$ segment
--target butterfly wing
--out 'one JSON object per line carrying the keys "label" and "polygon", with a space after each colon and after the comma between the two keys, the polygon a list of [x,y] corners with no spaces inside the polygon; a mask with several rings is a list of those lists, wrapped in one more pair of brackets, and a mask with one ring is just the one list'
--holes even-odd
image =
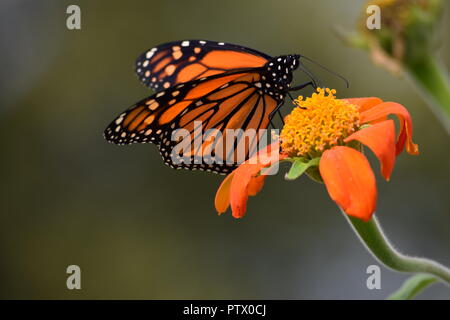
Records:
{"label": "butterfly wing", "polygon": [[272,58],[265,54],[252,49],[237,45],[223,43],[203,40],[186,40],[173,42],[163,44],[146,51],[137,58],[135,65],[136,72],[140,80],[147,86],[154,90],[159,91],[166,89],[178,84],[235,70],[247,68],[254,68],[261,67]]}
{"label": "butterfly wing", "polygon": [[261,70],[252,68],[213,76],[180,84],[155,94],[139,102],[116,118],[105,130],[105,137],[108,141],[118,144],[124,144],[152,142],[158,146],[165,163],[175,168],[197,169],[211,171],[224,174],[230,172],[235,166],[249,158],[254,152],[259,141],[264,133],[258,130],[267,128],[269,121],[269,114],[276,109],[279,104],[283,103],[284,97],[268,95],[261,89]]}

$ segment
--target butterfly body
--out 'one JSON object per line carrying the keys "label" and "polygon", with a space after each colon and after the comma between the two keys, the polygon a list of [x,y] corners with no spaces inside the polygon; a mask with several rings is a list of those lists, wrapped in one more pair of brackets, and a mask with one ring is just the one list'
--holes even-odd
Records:
{"label": "butterfly body", "polygon": [[[185,40],[163,44],[148,50],[139,56],[135,64],[136,74],[145,85],[153,89],[156,93],[138,102],[120,115],[106,128],[104,135],[107,140],[116,144],[146,143],[150,142],[157,145],[165,163],[174,168],[199,169],[224,174],[228,173],[241,162],[246,160],[254,153],[262,135],[258,133],[249,138],[245,136],[246,132],[260,131],[267,128],[275,111],[279,109],[290,89],[294,70],[299,66],[300,55],[287,55],[272,57],[258,51],[241,46],[203,40]],[[214,130],[219,134],[211,138],[202,134]],[[232,130],[245,132],[233,136],[229,134]],[[182,132],[184,139],[179,139]]]}
{"label": "butterfly body", "polygon": [[269,61],[264,65],[261,79],[262,89],[265,93],[278,97],[282,102],[285,96],[289,91],[293,76],[293,72],[298,68],[299,64],[299,55],[286,55],[284,56],[279,56],[274,58]]}

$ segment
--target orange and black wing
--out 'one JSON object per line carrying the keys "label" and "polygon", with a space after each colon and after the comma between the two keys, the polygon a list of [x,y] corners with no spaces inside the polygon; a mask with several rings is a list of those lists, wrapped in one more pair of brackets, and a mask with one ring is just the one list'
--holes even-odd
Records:
{"label": "orange and black wing", "polygon": [[283,96],[274,97],[261,90],[261,78],[260,69],[249,69],[209,77],[180,84],[155,94],[141,101],[117,117],[105,130],[105,136],[108,141],[118,144],[143,143],[152,142],[158,146],[165,163],[174,168],[198,169],[225,174],[230,172],[235,166],[249,158],[254,152],[264,132],[260,130],[268,127],[270,113],[285,100]]}
{"label": "orange and black wing", "polygon": [[135,65],[135,70],[140,80],[147,86],[154,90],[159,91],[167,89],[178,84],[231,71],[247,68],[254,68],[261,67],[272,58],[265,54],[252,49],[241,46],[219,42],[200,40],[185,40],[162,44],[146,51],[137,58]]}

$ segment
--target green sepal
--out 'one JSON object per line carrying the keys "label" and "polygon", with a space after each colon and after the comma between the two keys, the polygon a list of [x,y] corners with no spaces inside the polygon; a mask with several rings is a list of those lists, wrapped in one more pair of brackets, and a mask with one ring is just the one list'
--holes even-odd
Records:
{"label": "green sepal", "polygon": [[309,168],[306,171],[307,176],[312,180],[319,183],[324,183],[324,182],[321,176],[320,171],[318,166],[313,166]]}
{"label": "green sepal", "polygon": [[285,176],[286,181],[287,180],[294,180],[301,176],[304,172],[310,168],[315,166],[317,167],[319,163],[320,159],[321,158],[314,158],[310,160],[303,158],[292,158],[291,161],[293,162],[291,167],[289,171]]}

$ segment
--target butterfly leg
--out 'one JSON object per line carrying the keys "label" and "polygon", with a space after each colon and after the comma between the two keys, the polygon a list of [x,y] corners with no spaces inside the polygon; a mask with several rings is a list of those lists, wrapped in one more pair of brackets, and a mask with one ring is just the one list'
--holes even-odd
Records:
{"label": "butterfly leg", "polygon": [[269,114],[269,120],[270,124],[274,130],[275,128],[276,130],[276,127],[272,121],[272,119]]}
{"label": "butterfly leg", "polygon": [[279,108],[277,113],[278,113],[279,116],[283,126],[284,126],[285,122],[284,124],[284,120],[283,117],[281,113],[281,109]]}
{"label": "butterfly leg", "polygon": [[[282,116],[280,112],[280,109],[283,104],[284,103],[280,103],[269,115],[269,121],[273,128],[275,128],[274,124],[273,124],[272,120],[276,112],[277,113],[278,113],[281,119],[283,125],[284,125],[284,121]],[[313,80],[300,85],[290,88],[289,91],[295,91],[300,90],[308,86],[312,86],[315,90],[317,87],[317,85],[315,81]],[[294,101],[294,100],[289,92],[288,93],[288,94],[292,101]]]}
{"label": "butterfly leg", "polygon": [[276,113],[278,113],[280,116],[282,120],[284,126],[284,122],[281,115],[280,111],[279,111],[283,104],[283,102],[282,102],[277,105],[277,106],[273,111],[269,113],[269,119],[270,123],[275,130],[276,128],[273,124],[272,120]]}
{"label": "butterfly leg", "polygon": [[300,85],[295,86],[290,88],[289,91],[297,91],[302,89],[308,86],[312,86],[315,90],[317,87],[317,85],[315,81],[309,81],[305,83]]}

